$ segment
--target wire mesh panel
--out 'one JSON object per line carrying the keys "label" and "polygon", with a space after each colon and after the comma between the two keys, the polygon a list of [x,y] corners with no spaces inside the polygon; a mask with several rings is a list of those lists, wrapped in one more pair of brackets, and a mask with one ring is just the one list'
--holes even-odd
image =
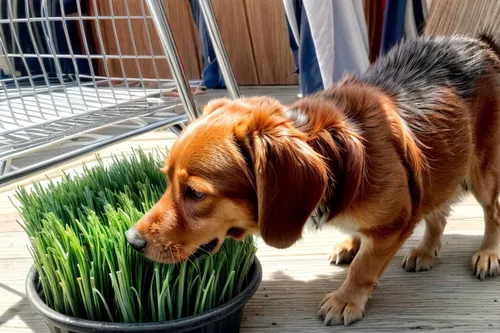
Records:
{"label": "wire mesh panel", "polygon": [[[71,140],[74,146],[76,137],[92,131],[127,121],[128,126],[121,126],[122,131],[110,131],[115,138],[105,138],[100,134],[96,140],[102,142],[111,141],[157,127],[181,123],[187,120],[180,105],[175,82],[171,80],[167,57],[158,42],[157,31],[145,0],[10,0],[0,2],[0,172],[0,185],[7,174],[23,169],[23,159],[32,168],[34,163],[46,164],[39,151],[55,147],[44,159],[56,158],[61,155],[57,150],[62,143]],[[191,81],[191,91],[197,91],[200,81]],[[85,139],[80,148],[72,148],[68,154],[89,145],[89,141]],[[26,159],[26,155],[37,153],[36,158]],[[154,115],[161,111],[161,118]]]}

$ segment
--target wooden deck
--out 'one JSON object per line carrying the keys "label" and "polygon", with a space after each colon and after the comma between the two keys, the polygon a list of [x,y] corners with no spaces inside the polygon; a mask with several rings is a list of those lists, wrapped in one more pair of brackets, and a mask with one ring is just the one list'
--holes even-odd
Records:
{"label": "wooden deck", "polygon": [[[407,249],[418,241],[422,231],[421,226],[394,259],[369,302],[364,320],[348,328],[342,326],[324,327],[316,315],[318,304],[325,294],[339,287],[346,275],[346,266],[339,267],[327,264],[328,251],[343,236],[333,230],[306,234],[303,241],[288,250],[276,250],[259,243],[258,256],[263,265],[264,275],[260,288],[247,305],[242,327],[243,333],[292,332],[373,332],[431,331],[436,330],[447,332],[498,332],[500,328],[500,278],[480,282],[471,273],[470,260],[480,243],[483,227],[483,217],[481,208],[472,198],[468,198],[456,207],[445,232],[443,248],[433,269],[429,272],[407,273],[401,269],[402,256]],[[8,197],[13,194],[12,188],[4,188],[0,194],[0,332],[26,333],[31,332],[44,333],[49,332],[43,321],[31,308],[25,296],[24,280],[32,262],[27,249],[28,240],[16,222],[18,216]],[[100,155],[104,157],[118,150],[125,152],[139,146],[145,149],[170,145],[175,137],[168,131],[147,134],[102,151]],[[245,94],[272,94],[282,100],[289,101],[295,98],[297,91],[292,88],[277,88],[244,89]],[[83,162],[92,163],[94,156],[89,156],[46,173],[48,177],[58,177],[61,169],[74,170]],[[38,175],[31,180],[43,180],[46,175]],[[30,184],[30,179],[18,185]]]}

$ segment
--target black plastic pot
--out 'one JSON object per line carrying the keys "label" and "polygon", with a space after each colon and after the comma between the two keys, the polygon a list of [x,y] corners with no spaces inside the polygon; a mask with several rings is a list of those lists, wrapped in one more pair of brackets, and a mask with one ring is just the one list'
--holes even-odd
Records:
{"label": "black plastic pot", "polygon": [[44,319],[52,333],[120,332],[163,332],[208,333],[238,333],[243,315],[244,308],[247,302],[254,294],[260,285],[262,278],[262,268],[259,261],[256,257],[250,272],[251,278],[247,287],[239,294],[228,302],[218,307],[197,315],[176,320],[160,322],[140,323],[118,323],[93,321],[81,319],[61,314],[48,307],[41,298],[37,291],[38,274],[34,265],[29,272],[26,281],[26,292],[29,301],[34,308]]}

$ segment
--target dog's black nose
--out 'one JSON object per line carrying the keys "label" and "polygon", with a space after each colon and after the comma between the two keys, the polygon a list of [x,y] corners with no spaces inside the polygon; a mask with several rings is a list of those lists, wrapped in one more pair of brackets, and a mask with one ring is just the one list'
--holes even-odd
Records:
{"label": "dog's black nose", "polygon": [[130,244],[133,249],[140,252],[141,251],[146,247],[147,242],[141,236],[137,230],[133,227],[126,231],[125,235],[128,243]]}

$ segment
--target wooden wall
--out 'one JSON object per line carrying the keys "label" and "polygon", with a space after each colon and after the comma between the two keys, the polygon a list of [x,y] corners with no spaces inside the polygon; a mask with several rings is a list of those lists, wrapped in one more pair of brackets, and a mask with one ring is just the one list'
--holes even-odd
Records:
{"label": "wooden wall", "polygon": [[[113,20],[102,18],[92,22],[92,29],[94,44],[100,54],[133,56],[137,55],[145,57],[152,54],[156,56],[163,56],[164,52],[160,43],[152,20],[138,19],[134,18],[129,21],[121,18]],[[163,2],[169,19],[174,37],[187,74],[189,78],[200,78],[201,68],[198,46],[198,37],[194,23],[191,17],[189,3],[184,0],[169,0]],[[113,59],[106,59],[108,73],[103,63],[99,63],[99,71],[101,75],[115,77],[139,78],[140,74],[144,77],[155,78],[157,71],[160,78],[171,78],[170,70],[166,59],[126,59],[122,61]],[[144,12],[149,15],[147,5],[141,0],[87,0],[91,15],[108,16],[121,16],[142,17]],[[128,13],[126,4],[128,2]]]}
{"label": "wooden wall", "polygon": [[[294,72],[295,66],[289,46],[285,15],[282,0],[213,0],[213,6],[238,85],[274,85],[297,84],[297,76]],[[163,52],[153,24],[151,20],[133,19],[129,23],[127,19],[101,19],[92,23],[93,42],[101,53],[103,48],[106,54],[139,55],[145,56],[152,53],[157,56],[162,56]],[[164,4],[185,71],[190,79],[197,79],[201,77],[201,50],[199,36],[191,16],[188,0],[163,0]],[[172,78],[166,59],[132,59],[120,60],[106,59],[109,76],[118,78],[125,77],[155,77],[156,70],[161,78]],[[91,12],[103,16],[141,16],[145,12],[149,13],[143,0],[86,0]],[[99,64],[99,74],[107,76],[103,60]],[[97,37],[102,36],[102,43]],[[128,14],[126,8],[128,2]]]}
{"label": "wooden wall", "polygon": [[286,23],[286,18],[282,0],[244,0],[248,20],[247,25],[249,29],[258,80],[260,85],[275,84],[297,84],[298,79],[296,74],[292,74],[296,68],[289,45],[289,38]]}

